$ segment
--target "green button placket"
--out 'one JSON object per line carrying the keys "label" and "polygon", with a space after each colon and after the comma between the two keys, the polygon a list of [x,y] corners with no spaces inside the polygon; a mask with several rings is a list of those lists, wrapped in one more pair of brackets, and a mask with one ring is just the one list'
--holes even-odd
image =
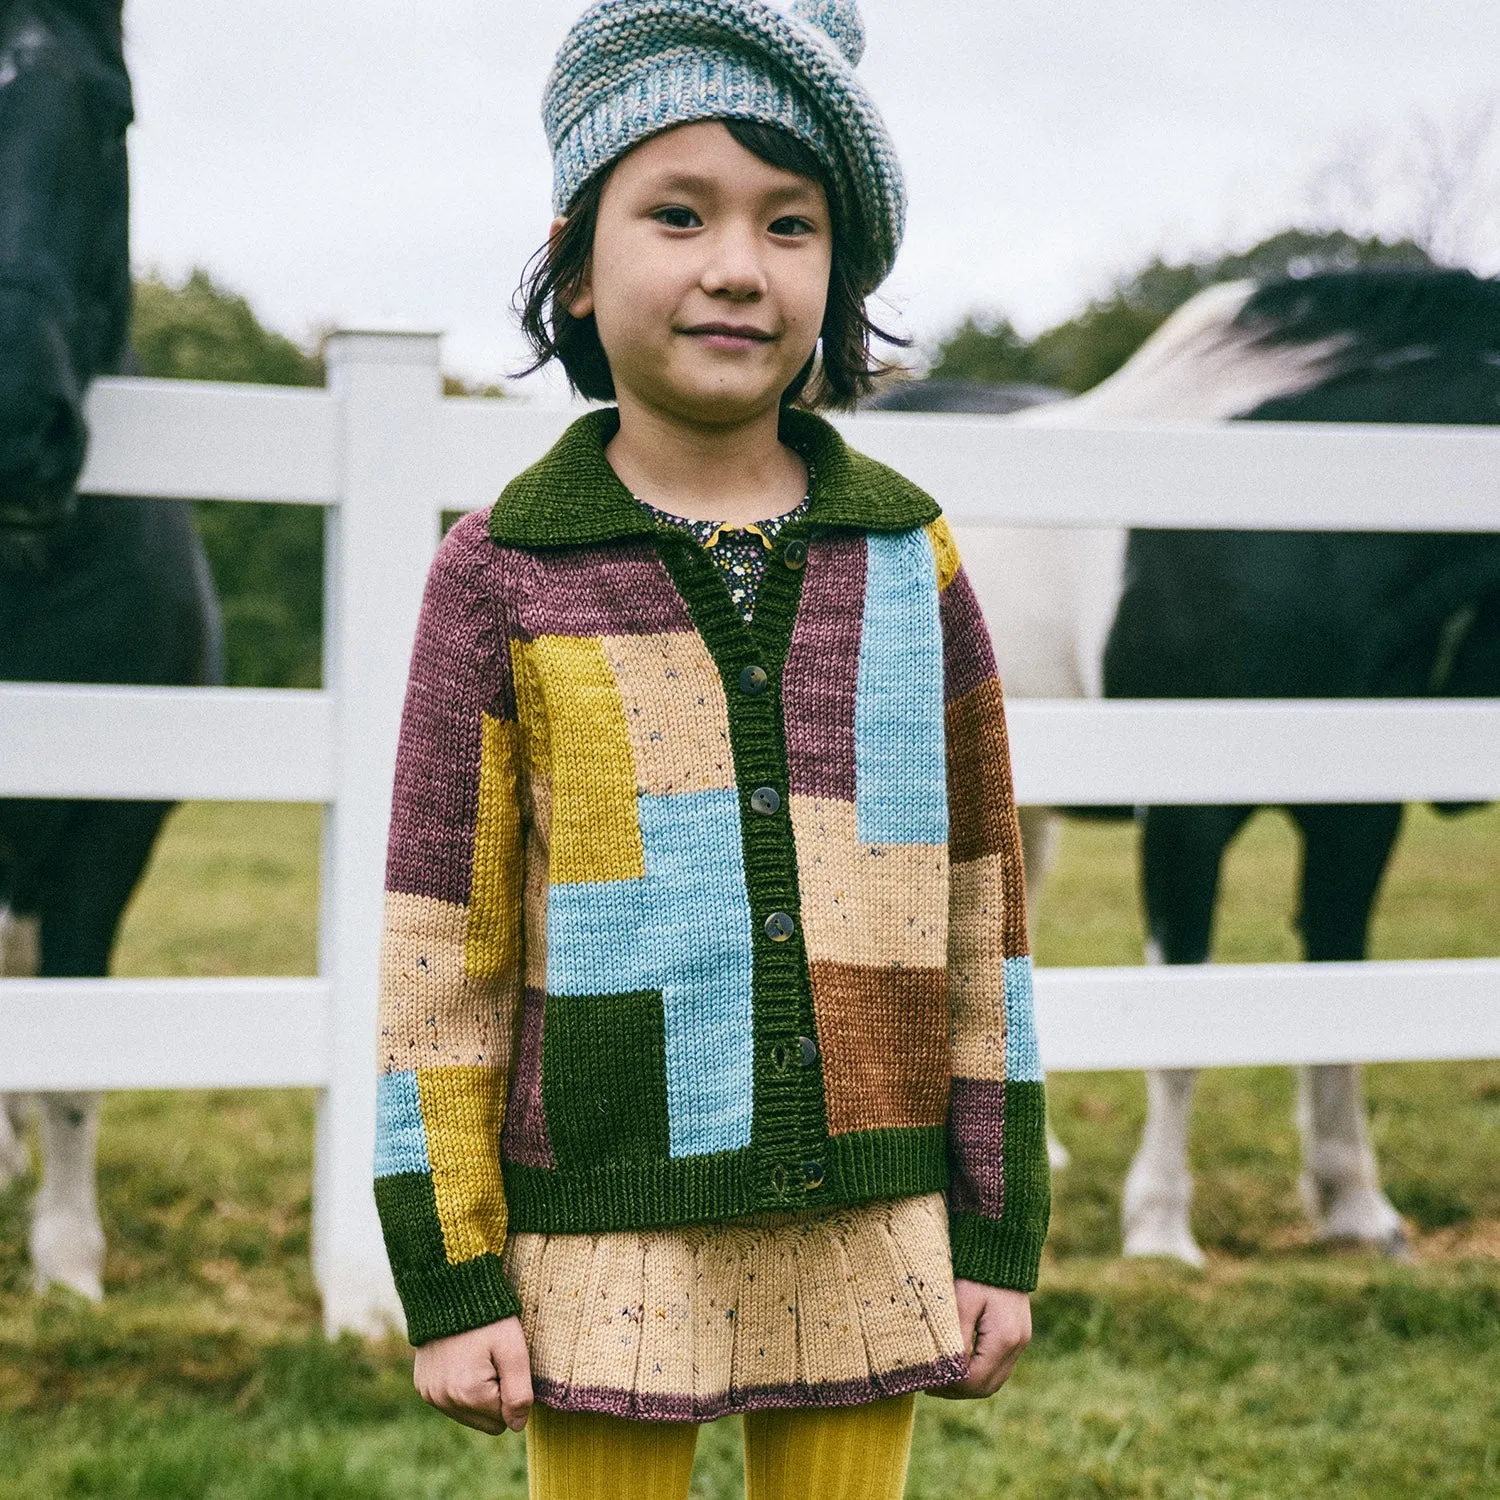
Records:
{"label": "green button placket", "polygon": [[[826,1116],[820,1068],[801,1066],[798,1037],[816,1035],[811,988],[801,925],[795,842],[792,834],[781,679],[797,611],[805,568],[788,566],[783,557],[788,542],[808,540],[808,523],[796,520],[780,531],[757,590],[753,623],[747,627],[714,563],[696,542],[667,526],[657,530],[658,550],[718,668],[727,702],[732,752],[739,795],[743,854],[751,913],[753,955],[754,1109],[751,1149],[755,1206],[771,1210],[832,1199],[833,1182],[810,1192],[804,1182],[804,1163],[825,1158]],[[775,911],[799,915],[795,932],[783,941],[774,940],[765,929],[766,919]],[[769,785],[781,795],[781,809],[770,816],[754,811],[750,800],[756,789]],[[741,672],[758,664],[768,677],[762,691],[747,693],[741,688]]]}

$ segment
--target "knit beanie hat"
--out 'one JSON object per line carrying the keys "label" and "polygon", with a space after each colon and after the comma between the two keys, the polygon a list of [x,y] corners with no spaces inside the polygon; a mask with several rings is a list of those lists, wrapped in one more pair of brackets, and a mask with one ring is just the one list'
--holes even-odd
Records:
{"label": "knit beanie hat", "polygon": [[767,0],[597,0],[570,29],[557,55],[543,98],[543,122],[554,157],[554,212],[565,215],[579,190],[600,169],[640,141],[669,127],[703,119],[737,118],[780,127],[807,145],[825,166],[845,218],[856,205],[872,236],[877,281],[889,273],[901,240],[905,213],[904,185],[896,153],[883,119],[853,71],[864,51],[864,31],[856,0],[794,0],[786,10]]}

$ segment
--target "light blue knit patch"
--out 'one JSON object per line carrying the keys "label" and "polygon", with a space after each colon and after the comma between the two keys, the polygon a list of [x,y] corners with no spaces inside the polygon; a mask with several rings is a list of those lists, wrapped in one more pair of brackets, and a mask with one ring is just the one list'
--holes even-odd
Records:
{"label": "light blue knit patch", "polygon": [[547,916],[547,992],[583,996],[660,990],[664,1013],[670,1155],[679,1157],[737,1149],[750,1144],[753,1109],[753,961],[751,913],[743,861],[739,792],[732,789],[637,797],[646,875],[634,880],[555,884],[549,888]]}
{"label": "light blue knit patch", "polygon": [[380,1075],[377,1084],[377,1107],[374,1175],[378,1178],[413,1172],[430,1173],[426,1132],[422,1116],[417,1076],[413,1070]]}
{"label": "light blue knit patch", "polygon": [[943,687],[943,646],[935,561],[930,539],[922,528],[899,533],[870,533],[867,537],[867,572],[855,705],[855,794],[857,833],[860,844],[943,844],[948,837]]}
{"label": "light blue knit patch", "polygon": [[1006,1081],[1011,1082],[1042,1082],[1043,1076],[1035,1028],[1032,961],[1029,956],[1006,958],[1003,965],[1003,981],[1006,1023]]}

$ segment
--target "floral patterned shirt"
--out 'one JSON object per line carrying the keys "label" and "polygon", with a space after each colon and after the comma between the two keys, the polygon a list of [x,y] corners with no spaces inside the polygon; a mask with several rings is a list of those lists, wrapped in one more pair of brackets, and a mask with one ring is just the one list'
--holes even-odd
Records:
{"label": "floral patterned shirt", "polygon": [[734,604],[748,625],[753,616],[756,591],[776,537],[784,526],[806,512],[809,498],[805,497],[792,511],[738,527],[722,523],[685,518],[660,509],[637,497],[638,502],[657,520],[687,533],[703,546],[722,573]]}

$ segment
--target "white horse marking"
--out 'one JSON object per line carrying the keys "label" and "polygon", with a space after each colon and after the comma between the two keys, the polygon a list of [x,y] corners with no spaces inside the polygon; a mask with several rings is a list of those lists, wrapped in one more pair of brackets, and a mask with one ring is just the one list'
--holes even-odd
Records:
{"label": "white horse marking", "polygon": [[[39,1292],[56,1283],[96,1301],[101,1300],[105,1241],[98,1214],[95,1175],[99,1098],[93,1093],[45,1093],[34,1096],[43,1177],[34,1202],[30,1246],[35,1287]],[[39,925],[34,918],[18,918],[0,908],[0,976],[31,977],[38,973],[40,954]],[[25,1106],[33,1096],[0,1096],[0,1187],[27,1171],[31,1157],[21,1131]]]}

